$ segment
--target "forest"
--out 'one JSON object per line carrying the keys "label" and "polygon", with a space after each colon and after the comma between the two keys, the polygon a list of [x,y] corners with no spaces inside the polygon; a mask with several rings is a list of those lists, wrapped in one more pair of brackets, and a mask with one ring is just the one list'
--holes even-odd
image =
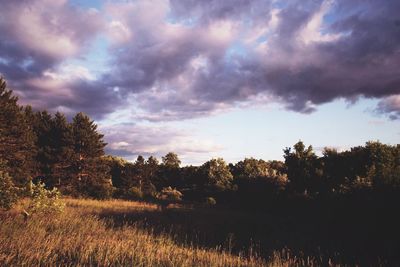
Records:
{"label": "forest", "polygon": [[[7,86],[5,79],[0,79],[0,207],[3,211],[0,231],[7,229],[7,210],[13,210],[26,200],[26,188],[31,186],[50,192],[56,188],[58,195],[67,201],[67,206],[80,207],[79,201],[94,201],[94,203],[139,203],[161,207],[157,213],[149,211],[131,212],[98,212],[95,218],[103,218],[114,225],[142,223],[156,234],[170,233],[178,244],[193,244],[197,247],[212,248],[224,245],[230,255],[247,255],[249,262],[240,262],[236,265],[264,265],[251,258],[249,247],[257,251],[257,258],[270,259],[275,251],[290,251],[290,256],[303,260],[311,257],[316,265],[327,265],[332,263],[348,265],[392,265],[399,262],[400,218],[399,214],[400,192],[400,144],[392,145],[371,141],[342,152],[326,147],[319,157],[311,146],[299,141],[291,147],[283,148],[283,161],[247,158],[235,163],[227,163],[221,158],[214,158],[199,166],[182,166],[178,154],[171,152],[162,157],[161,162],[154,156],[146,158],[140,156],[133,162],[105,153],[106,144],[94,121],[82,112],[69,119],[61,112],[53,114],[45,110],[40,111],[18,104],[18,98]],[[22,264],[17,258],[8,259],[5,250],[11,248],[1,245],[0,263]],[[231,263],[214,261],[215,265],[235,265],[233,258]],[[103,264],[99,262],[76,262],[76,264]],[[304,262],[293,260],[298,265],[311,265]],[[53,263],[62,263],[63,259],[56,259]],[[104,227],[91,220],[95,227]],[[197,263],[206,267],[210,262]],[[27,265],[39,262],[28,260]],[[157,265],[169,265],[158,261]]]}

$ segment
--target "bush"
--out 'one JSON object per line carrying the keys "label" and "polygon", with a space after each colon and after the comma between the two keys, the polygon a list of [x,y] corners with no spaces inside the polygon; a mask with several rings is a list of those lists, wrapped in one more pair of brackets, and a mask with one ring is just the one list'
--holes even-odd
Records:
{"label": "bush", "polygon": [[31,187],[31,201],[28,210],[31,213],[44,213],[48,214],[55,213],[59,213],[63,212],[65,205],[64,201],[60,200],[61,195],[57,188],[53,188],[52,190],[47,190],[44,183],[40,182],[37,184],[31,184],[30,189]]}
{"label": "bush", "polygon": [[143,194],[143,196],[150,197],[155,197],[157,193],[157,190],[155,186],[151,182],[145,181],[141,186],[141,191]]}
{"label": "bush", "polygon": [[17,189],[14,185],[10,176],[5,172],[1,170],[0,171],[0,208],[8,210],[9,209],[13,206],[17,200]]}
{"label": "bush", "polygon": [[163,188],[159,196],[159,198],[163,200],[176,201],[181,201],[183,196],[183,195],[181,192],[174,188],[172,188],[169,186],[170,187]]}
{"label": "bush", "polygon": [[88,196],[97,199],[109,199],[112,197],[115,190],[115,189],[111,184],[107,182],[102,182],[104,183],[94,183],[87,185],[87,187],[86,191]]}
{"label": "bush", "polygon": [[144,195],[140,188],[136,187],[131,187],[128,191],[127,195],[128,195],[129,198],[136,199],[142,199]]}
{"label": "bush", "polygon": [[212,206],[216,205],[217,202],[216,201],[213,197],[207,197],[205,202],[206,202],[207,205]]}

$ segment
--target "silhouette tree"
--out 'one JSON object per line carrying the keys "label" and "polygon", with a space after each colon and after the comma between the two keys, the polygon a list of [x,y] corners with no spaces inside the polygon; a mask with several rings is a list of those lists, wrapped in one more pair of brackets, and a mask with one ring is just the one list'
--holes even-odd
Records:
{"label": "silhouette tree", "polygon": [[35,153],[34,136],[32,129],[21,107],[17,104],[18,97],[14,96],[11,90],[8,90],[4,79],[0,77],[0,160],[4,161],[4,171],[10,174],[16,185],[22,185],[26,183],[33,172],[34,166],[33,157]]}
{"label": "silhouette tree", "polygon": [[159,169],[159,164],[158,160],[154,156],[150,156],[147,160],[145,166],[145,175],[146,179],[150,180],[153,184],[157,180]]}
{"label": "silhouette tree", "polygon": [[[36,173],[35,177],[43,181],[47,185],[54,185],[54,182],[52,178],[52,167],[55,162],[55,154],[53,150],[54,141],[51,133],[52,131],[52,116],[46,111],[41,111],[33,114],[31,124],[33,129],[36,136],[36,143],[35,141],[36,149],[35,161],[36,163]],[[29,109],[26,111],[27,116],[31,117]]]}
{"label": "silhouette tree", "polygon": [[367,156],[368,172],[369,177],[374,187],[381,187],[394,186],[396,187],[400,185],[400,173],[399,144],[397,147],[383,144],[378,141],[374,142],[370,141],[371,142],[367,142],[365,148]]}
{"label": "silhouette tree", "polygon": [[183,185],[183,177],[182,177],[180,172],[181,170],[179,166],[180,166],[181,162],[177,154],[172,152],[168,152],[165,156],[162,157],[162,163],[160,166],[158,176],[156,180],[155,179],[155,184],[158,189],[161,189],[168,186],[177,187],[181,188]]}
{"label": "silhouette tree", "polygon": [[106,160],[102,158],[106,144],[103,140],[103,135],[97,132],[97,125],[86,115],[82,113],[78,113],[73,119],[72,124],[72,128],[74,147],[74,153],[72,159],[75,173],[75,177],[74,181],[77,186],[79,193],[83,193],[95,197],[109,197],[112,192],[111,179]]}
{"label": "silhouette tree", "polygon": [[162,161],[163,165],[172,168],[179,168],[181,163],[181,162],[177,154],[172,152],[168,152],[163,158],[162,156]]}
{"label": "silhouette tree", "polygon": [[301,140],[293,146],[294,150],[292,153],[291,147],[284,149],[284,153],[285,163],[287,169],[287,173],[289,181],[289,185],[294,192],[304,194],[311,194],[315,193],[319,191],[320,187],[318,176],[321,176],[320,169],[318,165],[317,157],[314,152],[311,145],[306,149],[304,144]]}
{"label": "silhouette tree", "polygon": [[57,111],[52,121],[52,129],[51,133],[52,147],[53,160],[52,171],[52,184],[58,187],[62,186],[64,187],[69,184],[70,184],[73,179],[73,165],[72,163],[74,155],[74,143],[72,127],[67,121],[64,115]]}
{"label": "silhouette tree", "polygon": [[121,190],[121,189],[125,188],[129,188],[125,180],[125,176],[127,165],[130,164],[127,161],[120,157],[108,155],[104,157],[104,159],[107,164],[109,168],[113,186]]}

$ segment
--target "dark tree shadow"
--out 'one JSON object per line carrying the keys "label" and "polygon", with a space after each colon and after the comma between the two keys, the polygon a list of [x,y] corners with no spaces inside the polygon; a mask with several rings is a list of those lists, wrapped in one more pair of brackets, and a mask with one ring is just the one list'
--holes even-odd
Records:
{"label": "dark tree shadow", "polygon": [[240,210],[233,210],[225,208],[167,208],[163,210],[123,212],[106,212],[99,214],[100,218],[106,219],[113,228],[128,224],[134,224],[144,229],[153,229],[154,234],[169,234],[178,244],[189,244],[200,247],[211,248],[221,246],[233,253],[255,251],[260,255],[267,258],[275,250],[289,249],[292,255],[303,257],[313,257],[322,265],[327,265],[329,259],[337,263],[366,266],[381,265],[391,265],[399,260],[398,242],[400,238],[399,231],[393,232],[400,221],[398,216],[393,216],[393,206],[375,200],[367,203],[363,200],[359,203],[353,199],[339,201],[335,200],[334,205],[330,202],[316,201],[309,203],[300,201],[280,203],[280,207],[262,211]]}

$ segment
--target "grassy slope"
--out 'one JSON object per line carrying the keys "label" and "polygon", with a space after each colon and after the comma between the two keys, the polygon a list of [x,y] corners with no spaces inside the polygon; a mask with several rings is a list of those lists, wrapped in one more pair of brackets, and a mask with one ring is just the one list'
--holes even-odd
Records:
{"label": "grassy slope", "polygon": [[155,235],[151,229],[144,229],[135,225],[114,226],[107,220],[101,219],[96,215],[105,212],[111,213],[130,212],[160,209],[155,205],[135,202],[121,201],[102,201],[69,199],[64,213],[58,216],[33,216],[26,224],[18,212],[21,206],[10,212],[2,213],[0,224],[0,266],[19,265],[41,265],[45,266],[66,265],[80,266],[87,265],[99,265],[103,266],[112,265],[135,266],[249,266],[288,265],[278,257],[268,263],[256,257],[245,257],[238,255],[233,255],[220,248],[204,249],[190,245],[179,245],[173,241],[173,237],[163,234]]}

